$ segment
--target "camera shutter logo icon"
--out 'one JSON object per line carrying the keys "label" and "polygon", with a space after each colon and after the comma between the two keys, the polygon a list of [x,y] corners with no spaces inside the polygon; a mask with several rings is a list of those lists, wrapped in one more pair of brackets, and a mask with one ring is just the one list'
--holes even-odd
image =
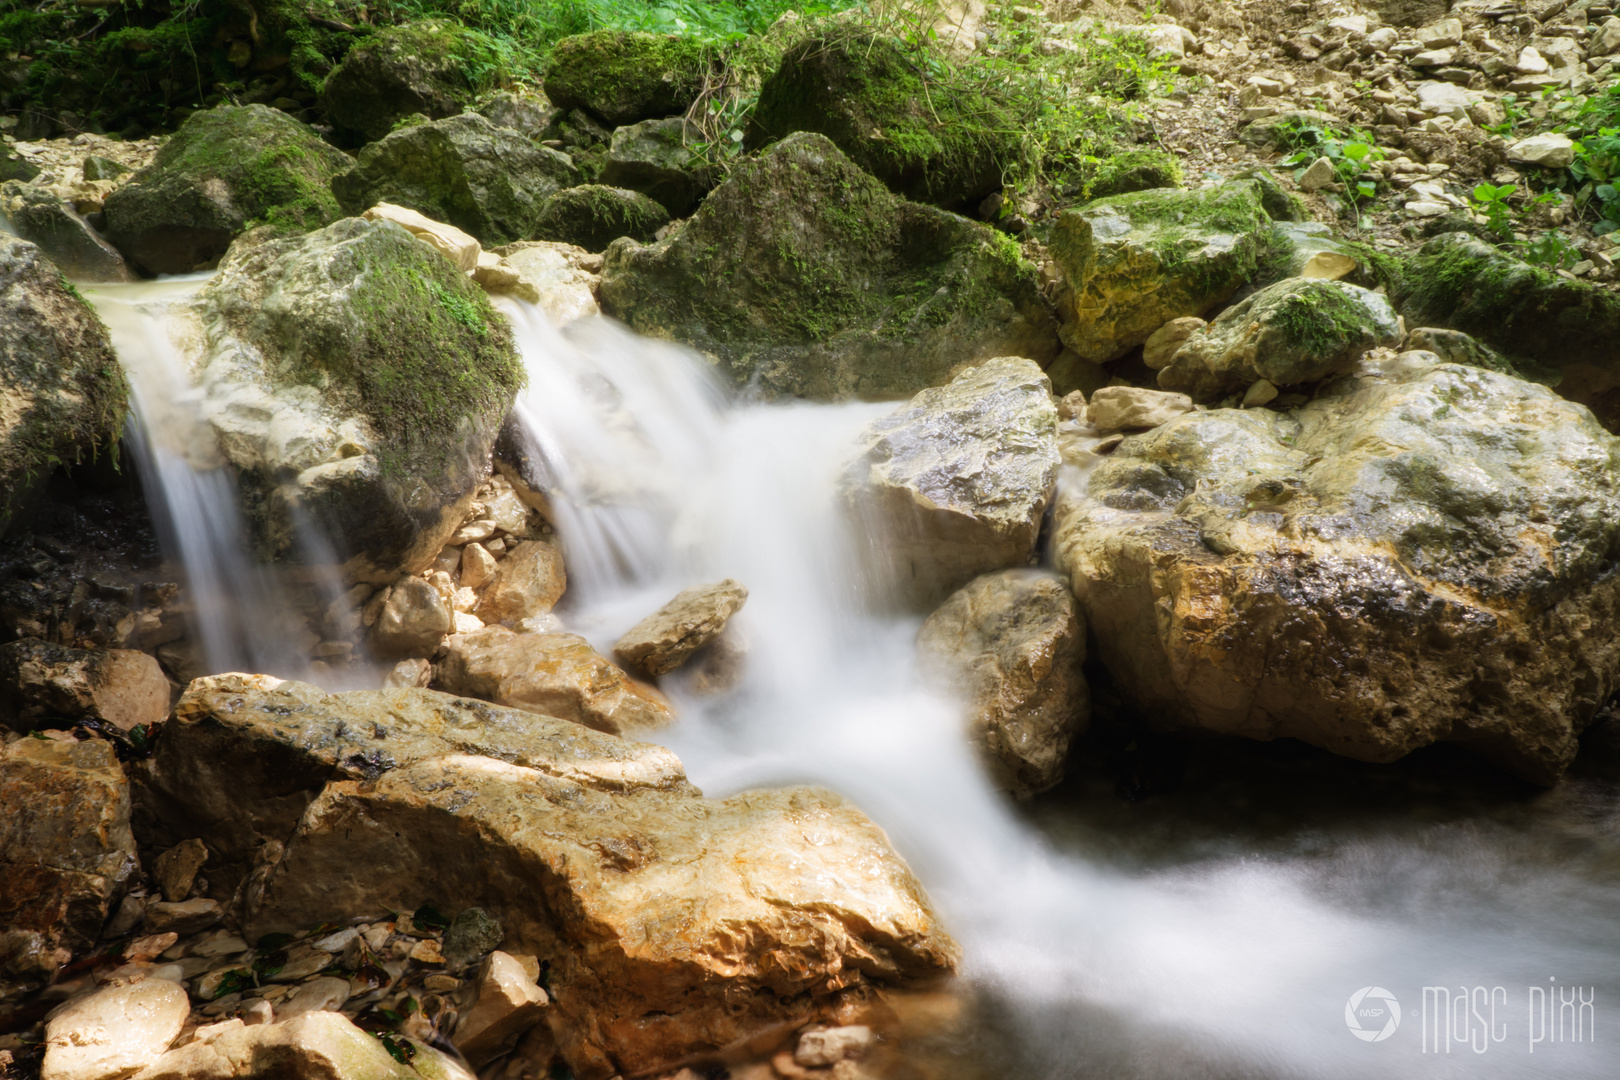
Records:
{"label": "camera shutter logo icon", "polygon": [[1401,1013],[1398,1001],[1389,990],[1377,986],[1369,986],[1356,991],[1348,1001],[1345,1011],[1345,1019],[1347,1026],[1353,1035],[1365,1042],[1381,1042],[1393,1035],[1400,1023]]}

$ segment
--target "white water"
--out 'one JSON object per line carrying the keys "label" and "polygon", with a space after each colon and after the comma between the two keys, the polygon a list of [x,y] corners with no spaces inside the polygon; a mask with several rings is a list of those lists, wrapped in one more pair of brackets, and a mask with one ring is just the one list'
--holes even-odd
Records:
{"label": "white water", "polygon": [[[685,585],[733,576],[751,589],[738,624],[751,646],[745,683],[722,700],[699,699],[665,680],[684,718],[667,740],[711,796],[752,786],[813,781],[844,793],[888,830],[966,951],[964,974],[982,990],[989,1040],[1010,1077],[1600,1077],[1620,1071],[1606,1044],[1618,1015],[1616,818],[1606,805],[1590,832],[1603,854],[1565,872],[1553,859],[1520,866],[1510,836],[1471,827],[1307,838],[1308,853],[1244,851],[1239,839],[1199,859],[1147,857],[1146,869],[1108,870],[1058,850],[987,786],[959,731],[953,706],[918,682],[911,663],[917,620],[870,614],[851,531],[835,492],[854,435],[886,406],[724,403],[699,359],[595,321],[555,332],[528,306],[503,301],[517,328],[532,382],[519,411],[550,467],[571,580],[563,617],[605,652],[623,630]],[[1449,1054],[1422,1053],[1422,986],[1504,987],[1484,1054],[1454,1042]],[[1596,988],[1597,1042],[1529,1048],[1528,988],[1549,980]],[[1346,1030],[1345,1003],[1358,988],[1388,987],[1404,1007],[1403,1025],[1386,1042],[1365,1044]]]}

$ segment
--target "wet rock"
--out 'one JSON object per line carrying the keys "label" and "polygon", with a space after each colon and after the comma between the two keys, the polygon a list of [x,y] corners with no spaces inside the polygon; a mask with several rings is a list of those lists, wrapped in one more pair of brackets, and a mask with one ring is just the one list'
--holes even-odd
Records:
{"label": "wet rock", "polygon": [[844,494],[869,542],[869,556],[880,577],[905,603],[934,604],[982,573],[1029,563],[1057,472],[1056,415],[1047,378],[1031,360],[1003,356],[962,372],[949,385],[922,391],[907,404],[869,426],[861,438],[862,452],[845,475]]}
{"label": "wet rock", "polygon": [[202,323],[204,411],[244,486],[248,519],[260,547],[272,554],[295,554],[299,515],[321,528],[351,578],[380,585],[425,568],[459,524],[523,373],[508,326],[476,284],[404,229],[390,222],[347,219],[309,236],[236,247],[192,308]]}
{"label": "wet rock", "polygon": [[704,45],[690,37],[612,30],[601,30],[562,39],[556,44],[545,79],[546,94],[561,109],[582,108],[612,128],[685,112],[701,92],[708,66]]}
{"label": "wet rock", "polygon": [[457,634],[445,640],[445,656],[436,667],[436,685],[452,693],[481,698],[506,706],[527,709],[612,734],[661,729],[674,721],[668,704],[656,690],[635,681],[595,651],[582,636],[564,633],[514,633],[501,627],[489,627],[470,634]]}
{"label": "wet rock", "polygon": [[646,121],[618,128],[613,135],[601,178],[601,184],[640,192],[663,206],[671,217],[686,217],[716,181],[716,169],[703,163],[695,147],[703,141],[702,133],[682,117]]}
{"label": "wet rock", "polygon": [[537,145],[513,130],[499,128],[475,112],[401,129],[362,149],[352,169],[332,181],[332,189],[347,212],[356,213],[380,201],[401,205],[460,228],[490,247],[530,237],[546,196],[578,182],[577,170],[566,154]]}
{"label": "wet rock", "polygon": [[184,273],[217,263],[235,238],[254,224],[269,223],[282,232],[301,232],[325,226],[343,214],[328,188],[332,179],[350,167],[350,159],[286,113],[260,105],[220,107],[192,114],[161,148],[151,163],[105,199],[108,238],[132,263],[153,274]]}
{"label": "wet rock", "polygon": [[601,252],[614,240],[623,235],[644,244],[653,241],[657,230],[669,222],[670,216],[664,206],[638,191],[592,184],[571,188],[558,192],[547,199],[536,221],[534,233],[537,237],[575,246],[590,252]]}
{"label": "wet rock", "polygon": [[1051,251],[1064,277],[1058,304],[1063,342],[1084,359],[1100,363],[1122,356],[1173,318],[1202,315],[1252,276],[1271,225],[1261,206],[1259,188],[1253,181],[1238,181],[1194,191],[1156,190],[1102,199],[1060,214],[1051,238]]}
{"label": "wet rock", "polygon": [[69,1001],[52,1015],[46,1027],[46,1043],[41,1080],[117,1080],[137,1072],[157,1061],[179,1034],[192,1009],[185,990],[175,982],[152,978],[123,985],[113,985]]}
{"label": "wet rock", "polygon": [[1191,414],[1124,442],[1091,473],[1087,488],[1060,494],[1054,529],[1056,562],[1069,575],[1116,685],[1135,709],[1157,725],[1262,739],[1290,737],[1363,761],[1391,761],[1435,741],[1459,742],[1541,783],[1556,778],[1575,754],[1576,737],[1620,679],[1620,643],[1592,628],[1607,625],[1620,586],[1605,571],[1620,546],[1620,487],[1614,468],[1620,446],[1585,411],[1539,386],[1477,368],[1439,364],[1431,354],[1371,355],[1361,370],[1318,386],[1310,403],[1283,410],[1215,410]]}
{"label": "wet rock", "polygon": [[1471,336],[1460,331],[1431,327],[1418,327],[1409,331],[1402,345],[1403,351],[1424,351],[1433,353],[1446,363],[1465,364],[1481,367],[1507,374],[1518,374],[1513,365],[1493,349]]}
{"label": "wet rock", "polygon": [[1101,434],[1123,431],[1154,428],[1192,410],[1193,401],[1183,394],[1129,387],[1108,386],[1098,389],[1093,395],[1086,412],[1086,420]]}
{"label": "wet rock", "polygon": [[173,933],[181,935],[188,935],[196,933],[220,922],[224,915],[223,909],[217,901],[205,898],[178,902],[150,903],[144,910],[144,930],[154,934]]}
{"label": "wet rock", "polygon": [[726,378],[768,396],[793,395],[825,399],[894,397],[944,381],[954,368],[996,356],[1023,355],[1045,363],[1057,354],[1054,325],[1033,268],[1007,238],[977,223],[895,197],[821,135],[799,132],[736,167],[683,227],[652,246],[617,240],[607,251],[600,290],[603,309],[642,334],[689,344],[714,357]]}
{"label": "wet rock", "polygon": [[370,633],[370,641],[373,651],[382,659],[431,656],[445,636],[453,631],[453,621],[451,611],[431,584],[417,577],[405,577],[394,585]]}
{"label": "wet rock", "polygon": [[509,1050],[524,1033],[541,1021],[548,1001],[547,995],[527,974],[517,960],[506,953],[497,951],[489,956],[479,974],[477,996],[471,1007],[459,1021],[455,1033],[456,1048],[476,1067]]}
{"label": "wet rock", "polygon": [[[93,739],[82,742],[25,737],[0,745],[0,805],[7,809],[0,817],[0,926],[9,932],[40,935],[30,943],[12,944],[26,953],[62,948],[76,953],[92,946],[139,866],[130,825],[130,787],[109,742]],[[0,968],[0,984],[11,973]]]}
{"label": "wet rock", "polygon": [[11,180],[0,187],[0,209],[17,235],[37,245],[67,277],[81,281],[131,281],[134,277],[120,253],[49,189]]}
{"label": "wet rock", "polygon": [[157,661],[145,653],[132,650],[88,650],[56,645],[32,638],[0,646],[0,724],[24,733],[38,727],[64,727],[81,720],[96,720],[126,732],[139,725],[151,726],[163,722],[169,711],[170,685]]}
{"label": "wet rock", "polygon": [[368,220],[387,220],[399,225],[447,259],[460,270],[470,272],[479,266],[482,253],[480,243],[476,238],[452,225],[432,219],[414,210],[383,202],[372,206],[359,215]]}
{"label": "wet rock", "polygon": [[430,661],[420,658],[399,660],[385,678],[385,688],[396,688],[426,687],[432,682],[432,666]]}
{"label": "wet rock", "polygon": [[615,655],[628,666],[653,678],[679,668],[694,652],[720,637],[730,619],[742,608],[747,598],[747,589],[732,578],[722,582],[685,589],[658,611],[639,622],[622,636],[615,645]]}
{"label": "wet rock", "polygon": [[349,979],[330,976],[322,976],[300,984],[294,992],[286,997],[275,1011],[276,1019],[287,1020],[304,1013],[334,1010],[340,1009],[350,996],[351,985]]}
{"label": "wet rock", "polygon": [[1191,335],[1159,373],[1158,384],[1168,390],[1183,391],[1206,403],[1240,391],[1261,377],[1278,386],[1313,383],[1352,364],[1373,347],[1397,345],[1402,337],[1399,321],[1384,296],[1343,282],[1300,278],[1280,281],[1234,304],[1203,329]]}
{"label": "wet rock", "polygon": [[475,612],[486,624],[515,623],[547,614],[566,590],[566,576],[560,550],[552,543],[537,540],[521,542],[511,549],[500,563]]}
{"label": "wet rock", "polygon": [[1085,632],[1072,595],[1062,580],[1037,571],[1011,570],[979,577],[954,594],[924,622],[918,636],[919,657],[925,670],[961,694],[966,704],[970,735],[999,788],[1025,798],[1056,785],[1063,777],[1072,740],[1084,729],[1089,718],[1089,692],[1080,668],[1085,656]]}
{"label": "wet rock", "polygon": [[460,912],[446,930],[442,946],[446,963],[453,968],[462,967],[488,955],[502,943],[504,932],[499,923],[481,908],[471,907]]}
{"label": "wet rock", "polygon": [[[423,1080],[423,1073],[396,1061],[380,1040],[365,1032],[340,1013],[311,1010],[284,1022],[247,1025],[237,1020],[215,1025],[209,1035],[169,1051],[136,1075],[137,1080],[280,1080],[291,1077],[325,1080]],[[438,1063],[432,1051],[411,1043],[425,1068]],[[431,1077],[445,1073],[426,1072]]]}
{"label": "wet rock", "polygon": [[535,290],[539,297],[536,302],[557,327],[583,316],[599,314],[596,291],[603,258],[572,244],[542,241],[518,243],[502,247],[498,252]]}
{"label": "wet rock", "polygon": [[378,30],[358,42],[323,82],[320,103],[334,123],[371,141],[384,139],[399,121],[418,113],[432,120],[458,115],[472,100],[476,90],[469,80],[469,71],[500,69],[493,42],[448,20],[420,20]]}
{"label": "wet rock", "polygon": [[811,1068],[831,1066],[845,1060],[863,1056],[875,1042],[875,1036],[871,1028],[863,1025],[851,1025],[810,1031],[801,1036],[794,1050],[793,1060],[798,1066]]}
{"label": "wet rock", "polygon": [[16,515],[58,463],[84,461],[111,447],[121,435],[129,394],[104,326],[88,306],[68,289],[59,272],[32,243],[0,235],[0,535],[6,532]]}

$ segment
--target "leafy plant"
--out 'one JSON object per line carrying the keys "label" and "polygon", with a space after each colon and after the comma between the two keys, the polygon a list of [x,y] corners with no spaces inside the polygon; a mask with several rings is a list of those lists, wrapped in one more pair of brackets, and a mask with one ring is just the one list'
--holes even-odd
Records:
{"label": "leafy plant", "polygon": [[1577,192],[1576,203],[1594,208],[1599,219],[1593,228],[1594,233],[1601,235],[1620,229],[1620,193],[1615,184],[1620,178],[1620,127],[1604,127],[1594,134],[1574,142],[1575,158],[1567,170],[1576,183],[1586,185]]}
{"label": "leafy plant", "polygon": [[1508,202],[1510,196],[1517,190],[1517,186],[1512,184],[1497,185],[1482,183],[1475,186],[1470,194],[1470,205],[1474,212],[1486,218],[1486,228],[1500,239],[1509,239],[1512,233],[1512,214]]}
{"label": "leafy plant", "polygon": [[1568,269],[1582,260],[1582,253],[1562,233],[1549,230],[1534,239],[1517,245],[1518,254],[1525,262],[1550,269]]}
{"label": "leafy plant", "polygon": [[1375,198],[1377,191],[1377,181],[1371,167],[1374,162],[1383,160],[1388,156],[1384,150],[1378,147],[1370,134],[1357,129],[1347,133],[1329,126],[1290,122],[1277,126],[1276,133],[1286,149],[1293,149],[1281,164],[1295,169],[1294,175],[1297,182],[1316,159],[1325,157],[1332,165],[1337,182],[1343,185],[1353,205]]}

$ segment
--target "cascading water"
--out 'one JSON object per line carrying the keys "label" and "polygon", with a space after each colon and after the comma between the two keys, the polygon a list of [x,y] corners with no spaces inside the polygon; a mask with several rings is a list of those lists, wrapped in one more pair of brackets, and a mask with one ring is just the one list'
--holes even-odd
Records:
{"label": "cascading water", "polygon": [[[850,798],[889,831],[967,952],[963,973],[980,991],[987,1075],[1071,1077],[1599,1077],[1614,1071],[1600,1044],[1548,1036],[1546,987],[1593,991],[1600,1033],[1620,987],[1620,954],[1612,935],[1620,872],[1608,856],[1620,821],[1612,798],[1572,784],[1506,814],[1478,812],[1430,822],[1369,810],[1370,826],[1351,804],[1260,844],[1249,829],[1205,837],[1175,824],[1099,835],[1081,818],[1042,834],[1029,821],[1056,813],[1049,805],[1021,814],[987,785],[960,729],[957,708],[914,674],[915,618],[875,613],[837,484],[859,430],[889,406],[724,403],[699,358],[592,319],[558,332],[531,306],[506,301],[531,377],[518,411],[548,480],[571,574],[566,620],[605,652],[624,629],[686,585],[735,576],[752,594],[735,623],[750,645],[744,682],[724,698],[700,698],[677,677],[665,682],[684,719],[665,739],[709,795],[786,782],[818,782]],[[1365,1006],[1391,991],[1405,1011],[1397,1033],[1373,1043],[1347,1029],[1346,1004],[1366,987]],[[1446,987],[1461,1007],[1425,1015],[1423,987]],[[1113,864],[1063,850],[1105,851],[1132,848]],[[1543,1042],[1530,1051],[1539,993]]]}

